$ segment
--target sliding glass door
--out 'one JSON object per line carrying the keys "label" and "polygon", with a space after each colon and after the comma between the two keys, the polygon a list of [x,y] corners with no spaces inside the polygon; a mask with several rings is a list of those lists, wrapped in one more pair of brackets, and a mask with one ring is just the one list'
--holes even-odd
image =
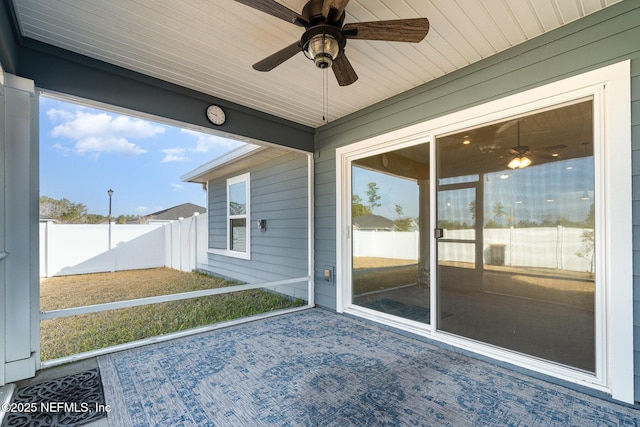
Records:
{"label": "sliding glass door", "polygon": [[628,97],[629,64],[624,62],[457,111],[336,148],[336,310],[358,316],[536,372],[597,389],[626,402],[633,402],[633,299],[631,179]]}
{"label": "sliding glass door", "polygon": [[422,323],[430,323],[429,252],[429,161],[429,146],[425,143],[358,159],[352,162],[351,169],[352,185],[351,196],[352,270],[352,303],[379,312]]}
{"label": "sliding glass door", "polygon": [[439,315],[437,330],[589,372],[595,372],[595,240],[593,129],[593,101],[588,99],[436,138],[437,180],[437,226],[440,230],[437,248],[437,304]]}
{"label": "sliding glass door", "polygon": [[[438,331],[592,373],[596,372],[595,331],[595,213],[593,101],[589,98],[436,137],[434,153],[429,153],[429,142],[356,157],[350,162],[351,304],[384,315],[421,323]],[[434,156],[436,166],[434,183],[430,179],[430,156]],[[429,256],[432,247],[437,249],[433,259]]]}

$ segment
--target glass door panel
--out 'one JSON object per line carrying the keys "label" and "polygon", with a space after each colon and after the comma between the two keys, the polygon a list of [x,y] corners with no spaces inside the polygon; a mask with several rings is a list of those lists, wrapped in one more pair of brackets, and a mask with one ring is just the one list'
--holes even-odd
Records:
{"label": "glass door panel", "polygon": [[594,264],[595,242],[593,131],[593,102],[589,99],[436,139],[437,177],[437,223],[443,234],[437,243],[438,259],[437,289],[439,317],[438,330],[589,372],[595,372],[595,297]]}
{"label": "glass door panel", "polygon": [[390,315],[424,323],[430,322],[429,260],[429,202],[429,149],[426,143],[352,161],[352,269],[352,303]]}

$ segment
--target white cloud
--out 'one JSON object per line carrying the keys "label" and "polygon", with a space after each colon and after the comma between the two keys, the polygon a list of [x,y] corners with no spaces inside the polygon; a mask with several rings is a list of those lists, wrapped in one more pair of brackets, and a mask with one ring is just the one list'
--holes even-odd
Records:
{"label": "white cloud", "polygon": [[182,147],[171,148],[163,150],[165,156],[162,162],[185,161],[190,160],[188,153],[210,153],[212,158],[217,157],[244,144],[243,142],[214,135],[207,134],[187,129],[181,129],[181,133],[195,138],[195,145],[189,146],[188,142]]}
{"label": "white cloud", "polygon": [[71,149],[62,145],[62,144],[57,143],[52,146],[55,150],[62,152],[63,155],[65,156],[69,156]]}
{"label": "white cloud", "polygon": [[184,155],[185,149],[181,148],[171,148],[167,149],[163,149],[162,152],[166,155],[162,160],[163,163],[174,162],[188,161],[189,159]]}
{"label": "white cloud", "polygon": [[148,207],[144,206],[139,206],[135,208],[135,211],[140,214],[147,212],[149,209]]}
{"label": "white cloud", "polygon": [[47,110],[47,115],[53,123],[57,123],[51,132],[52,136],[73,140],[73,151],[77,154],[91,154],[98,156],[102,153],[117,153],[132,157],[148,151],[130,140],[133,139],[146,139],[165,132],[165,128],[144,120],[126,116],[114,115],[102,112],[98,113],[89,112],[78,109],[72,111],[56,109]]}
{"label": "white cloud", "polygon": [[46,113],[49,118],[51,122],[55,123],[61,120],[71,120],[74,118],[74,114],[71,112],[65,110],[55,109],[49,109]]}
{"label": "white cloud", "polygon": [[208,152],[213,150],[220,151],[227,151],[237,147],[243,144],[242,142],[231,139],[198,132],[186,129],[182,129],[181,132],[196,138],[196,146],[189,150],[201,153]]}
{"label": "white cloud", "polygon": [[78,140],[75,144],[75,152],[78,154],[93,154],[113,152],[122,154],[130,157],[147,152],[147,150],[141,148],[135,144],[130,142],[125,138],[103,137],[93,137],[93,136]]}
{"label": "white cloud", "polygon": [[184,186],[183,185],[174,183],[175,184],[171,184],[173,191],[176,192],[182,191],[184,188]]}

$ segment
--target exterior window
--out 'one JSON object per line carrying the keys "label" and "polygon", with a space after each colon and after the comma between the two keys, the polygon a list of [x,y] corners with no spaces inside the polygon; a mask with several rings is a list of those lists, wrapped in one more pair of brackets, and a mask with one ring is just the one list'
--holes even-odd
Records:
{"label": "exterior window", "polygon": [[231,255],[246,258],[250,257],[250,230],[247,229],[247,224],[250,223],[249,217],[250,209],[250,174],[248,173],[227,180],[227,221],[228,227],[227,231],[228,241],[228,249]]}

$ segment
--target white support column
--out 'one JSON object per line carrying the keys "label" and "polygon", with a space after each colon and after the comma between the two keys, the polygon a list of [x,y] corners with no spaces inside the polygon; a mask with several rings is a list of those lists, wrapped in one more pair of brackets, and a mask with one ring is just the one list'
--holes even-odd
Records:
{"label": "white support column", "polygon": [[[1,130],[5,129],[5,107],[4,72],[0,64],[0,188],[5,189],[5,164],[6,160],[5,149],[5,133]],[[6,272],[5,265],[8,254],[5,242],[5,195],[3,190],[0,194],[0,295],[5,295],[6,283]],[[4,316],[0,313],[0,387],[6,383],[5,376],[5,323]],[[0,415],[0,424],[2,421],[2,415]],[[4,398],[0,403],[5,403]],[[4,306],[0,306],[4,310]]]}
{"label": "white support column", "polygon": [[0,385],[34,376],[39,352],[39,271],[38,184],[38,127],[37,100],[33,81],[6,74],[3,97],[2,132],[3,163],[0,172],[3,181],[2,212],[0,251],[8,254],[0,263],[0,291],[4,292],[3,309],[0,318],[2,344]]}

